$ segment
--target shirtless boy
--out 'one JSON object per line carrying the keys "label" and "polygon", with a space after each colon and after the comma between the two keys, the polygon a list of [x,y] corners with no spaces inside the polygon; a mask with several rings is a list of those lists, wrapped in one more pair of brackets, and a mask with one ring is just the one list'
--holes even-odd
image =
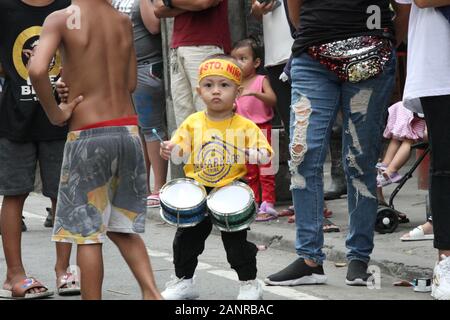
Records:
{"label": "shirtless boy", "polygon": [[[71,242],[78,244],[77,262],[81,272],[81,293],[83,299],[100,299],[103,277],[102,244],[108,237],[116,244],[140,285],[144,299],[161,299],[155,283],[149,258],[143,241],[137,233],[144,233],[147,191],[145,166],[135,113],[131,101],[131,93],[136,85],[136,60],[133,46],[132,27],[128,17],[117,12],[107,0],[73,0],[70,8],[50,14],[45,22],[38,47],[31,60],[29,74],[35,90],[48,117],[53,124],[62,125],[67,122],[70,128],[66,144],[59,191],[59,195],[52,241]],[[47,69],[57,48],[61,51],[65,82],[70,87],[69,102],[59,104],[55,101],[47,73]]]}

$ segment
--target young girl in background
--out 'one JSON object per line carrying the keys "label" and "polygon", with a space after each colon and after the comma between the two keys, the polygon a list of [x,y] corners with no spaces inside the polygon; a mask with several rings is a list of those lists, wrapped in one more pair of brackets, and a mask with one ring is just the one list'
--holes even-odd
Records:
{"label": "young girl in background", "polygon": [[[258,56],[258,49],[254,41],[250,39],[245,39],[238,42],[234,47],[231,54],[239,63],[243,71],[243,79],[242,83],[243,91],[242,95],[236,100],[236,112],[241,115],[253,121],[265,134],[270,144],[271,142],[271,132],[272,128],[271,121],[274,115],[273,109],[276,104],[277,99],[268,79],[264,76],[256,73],[257,68],[261,65],[261,60]],[[247,165],[248,172],[246,177],[248,184],[252,189],[255,195],[255,201],[260,205],[256,221],[268,221],[277,218],[277,212],[274,207],[276,199],[275,196],[275,178],[273,170],[270,163],[266,165]],[[262,192],[262,198],[260,195],[260,188]]]}
{"label": "young girl in background", "polygon": [[411,145],[416,142],[422,140],[426,137],[426,127],[425,120],[419,115],[412,112],[404,107],[402,102],[397,102],[388,109],[389,114],[386,128],[383,135],[386,139],[391,139],[386,153],[382,162],[377,164],[377,168],[379,172],[377,179],[377,186],[381,188],[395,182],[399,182],[402,177],[398,172],[401,167],[408,161],[411,151]]}

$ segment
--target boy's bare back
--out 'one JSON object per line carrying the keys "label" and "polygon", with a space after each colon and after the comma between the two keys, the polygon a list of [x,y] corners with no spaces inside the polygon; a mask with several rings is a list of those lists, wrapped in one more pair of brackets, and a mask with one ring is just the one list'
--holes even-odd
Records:
{"label": "boy's bare back", "polygon": [[[54,14],[64,17],[65,26],[61,28],[61,35],[60,50],[62,55],[63,77],[70,90],[69,101],[78,96],[82,95],[84,99],[74,110],[69,123],[70,130],[74,130],[97,122],[119,118],[135,114],[131,99],[131,93],[136,85],[136,59],[133,45],[132,28],[129,18],[115,10],[107,0],[80,0],[73,1],[69,11],[63,10]],[[62,21],[59,17],[55,17],[60,25]]]}

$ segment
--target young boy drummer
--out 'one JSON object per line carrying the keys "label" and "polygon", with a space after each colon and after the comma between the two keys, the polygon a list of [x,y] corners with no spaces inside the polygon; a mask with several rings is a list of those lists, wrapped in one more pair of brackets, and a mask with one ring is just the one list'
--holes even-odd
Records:
{"label": "young boy drummer", "polygon": [[[162,143],[160,153],[164,159],[184,158],[186,162],[184,169],[186,176],[205,186],[208,192],[214,187],[222,187],[245,176],[246,172],[246,163],[268,163],[273,152],[264,135],[253,122],[235,113],[234,102],[241,90],[241,70],[234,59],[225,55],[215,55],[204,61],[199,67],[199,86],[196,91],[206,104],[206,110],[192,114],[180,126],[171,140]],[[166,290],[162,294],[165,299],[177,300],[198,298],[199,294],[195,286],[193,277],[198,262],[197,258],[204,250],[205,241],[212,229],[212,220],[208,217],[194,227],[178,228],[173,243],[173,250],[176,278],[167,284]],[[255,300],[262,299],[262,287],[256,279],[257,269],[256,261],[257,247],[252,243],[247,241],[247,230],[233,232],[222,232],[222,239],[230,265],[237,273],[241,284],[238,299],[247,300]]]}

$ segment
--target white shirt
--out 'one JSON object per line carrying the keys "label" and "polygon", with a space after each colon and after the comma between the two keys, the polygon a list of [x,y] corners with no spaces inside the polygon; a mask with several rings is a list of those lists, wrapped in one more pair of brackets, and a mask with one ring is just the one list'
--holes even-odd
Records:
{"label": "white shirt", "polygon": [[395,0],[400,3],[412,3],[409,25],[408,44],[408,49],[407,76],[404,93],[403,100],[405,106],[412,111],[422,113],[422,108],[419,98],[430,96],[450,95],[450,24],[441,13],[434,8],[418,8],[412,0]]}
{"label": "white shirt", "polygon": [[281,5],[273,11],[268,13],[263,16],[263,28],[265,52],[265,67],[276,66],[287,62],[291,54],[291,49],[294,41],[291,35],[290,30],[285,11],[283,1],[281,0]]}

